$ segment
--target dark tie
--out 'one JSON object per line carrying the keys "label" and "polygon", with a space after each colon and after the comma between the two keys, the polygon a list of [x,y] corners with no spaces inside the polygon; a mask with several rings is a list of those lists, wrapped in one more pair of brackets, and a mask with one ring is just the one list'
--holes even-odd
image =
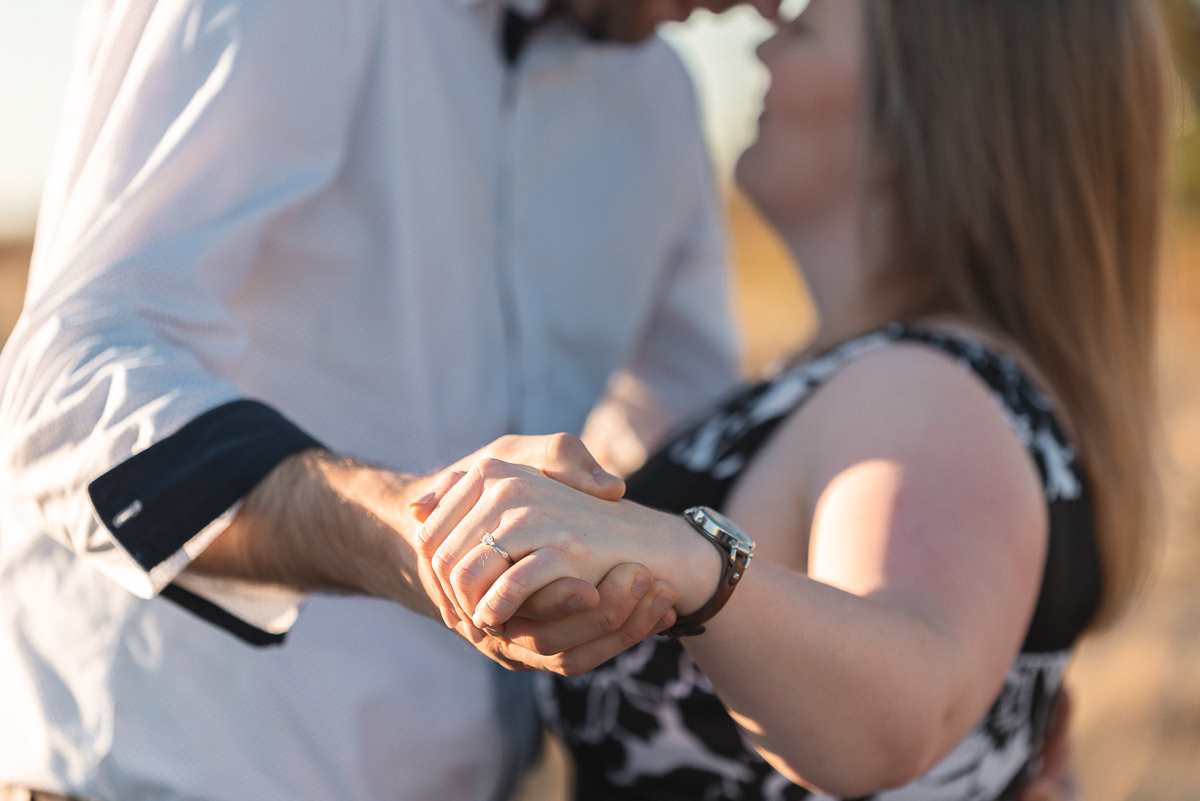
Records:
{"label": "dark tie", "polygon": [[502,49],[506,62],[511,65],[515,64],[530,34],[540,21],[539,19],[531,19],[510,8],[506,8],[502,31]]}

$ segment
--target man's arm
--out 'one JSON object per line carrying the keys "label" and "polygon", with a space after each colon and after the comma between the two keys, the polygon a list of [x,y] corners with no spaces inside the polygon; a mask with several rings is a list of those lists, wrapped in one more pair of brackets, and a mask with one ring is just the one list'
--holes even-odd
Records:
{"label": "man's arm", "polygon": [[206,575],[285,585],[303,591],[324,590],[368,595],[392,600],[429,615],[436,615],[436,607],[423,590],[411,544],[416,533],[399,512],[420,496],[433,479],[405,475],[365,465],[318,450],[308,450],[283,460],[248,494],[227,530],[195,558],[188,569]]}
{"label": "man's arm", "polygon": [[503,439],[440,474],[422,477],[401,474],[334,456],[323,450],[308,450],[285,459],[248,495],[230,526],[192,562],[188,570],[199,574],[279,584],[306,591],[323,589],[390,599],[416,611],[442,618],[485,653],[510,668],[549,667],[568,661],[585,669],[604,661],[638,641],[672,625],[674,590],[638,565],[624,565],[613,571],[597,589],[578,581],[558,582],[533,602],[530,612],[540,619],[524,619],[519,642],[485,637],[467,621],[459,620],[450,604],[435,602],[442,597],[439,582],[415,554],[422,527],[413,512],[430,493],[439,494],[461,473],[457,468],[483,455],[500,454],[532,464],[560,481],[597,497],[616,500],[623,494],[623,483],[606,474],[575,437],[561,436]]}

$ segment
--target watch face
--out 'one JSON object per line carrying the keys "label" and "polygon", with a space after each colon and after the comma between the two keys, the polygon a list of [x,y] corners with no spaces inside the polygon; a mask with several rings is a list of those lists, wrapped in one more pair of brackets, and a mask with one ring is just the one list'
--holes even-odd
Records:
{"label": "watch face", "polygon": [[[714,526],[727,534],[729,538],[741,544],[744,550],[751,551],[754,547],[754,541],[738,526],[722,514],[708,507],[696,507],[690,512],[711,521],[711,525],[706,526],[712,534],[717,535]],[[701,525],[705,525],[702,520],[696,519]]]}

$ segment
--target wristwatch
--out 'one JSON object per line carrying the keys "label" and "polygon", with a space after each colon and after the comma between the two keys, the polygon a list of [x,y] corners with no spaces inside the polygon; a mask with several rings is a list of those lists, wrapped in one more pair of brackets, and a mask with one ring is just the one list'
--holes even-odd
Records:
{"label": "wristwatch", "polygon": [[704,624],[718,613],[727,602],[751,561],[754,542],[744,531],[723,515],[708,507],[698,506],[687,509],[682,516],[722,553],[723,567],[720,582],[714,595],[696,612],[677,619],[676,624],[665,632],[675,638],[702,634],[705,630]]}

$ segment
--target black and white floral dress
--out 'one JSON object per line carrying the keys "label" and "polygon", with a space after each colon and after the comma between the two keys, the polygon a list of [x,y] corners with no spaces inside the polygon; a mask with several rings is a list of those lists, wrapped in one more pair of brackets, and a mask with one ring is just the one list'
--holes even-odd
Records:
{"label": "black and white floral dress", "polygon": [[[1049,401],[1008,356],[988,350],[976,341],[894,324],[883,330],[854,339],[818,358],[786,370],[767,382],[747,388],[675,439],[630,480],[628,498],[672,513],[700,503],[720,509],[736,480],[774,430],[824,382],[855,357],[896,342],[920,343],[945,353],[984,381],[1038,466],[1049,511],[1049,545],[1040,596],[1021,651],[998,698],[980,723],[946,759],[913,784],[872,796],[879,801],[978,801],[1014,798],[1034,766],[1073,643],[1093,616],[1101,595],[1101,577],[1088,490],[1074,450],[1055,417]],[[819,799],[772,769],[742,736],[705,677],[676,640],[653,637],[583,676],[543,678],[540,695],[544,716],[570,747],[576,762],[576,800],[625,799],[712,801],[719,799]]]}

